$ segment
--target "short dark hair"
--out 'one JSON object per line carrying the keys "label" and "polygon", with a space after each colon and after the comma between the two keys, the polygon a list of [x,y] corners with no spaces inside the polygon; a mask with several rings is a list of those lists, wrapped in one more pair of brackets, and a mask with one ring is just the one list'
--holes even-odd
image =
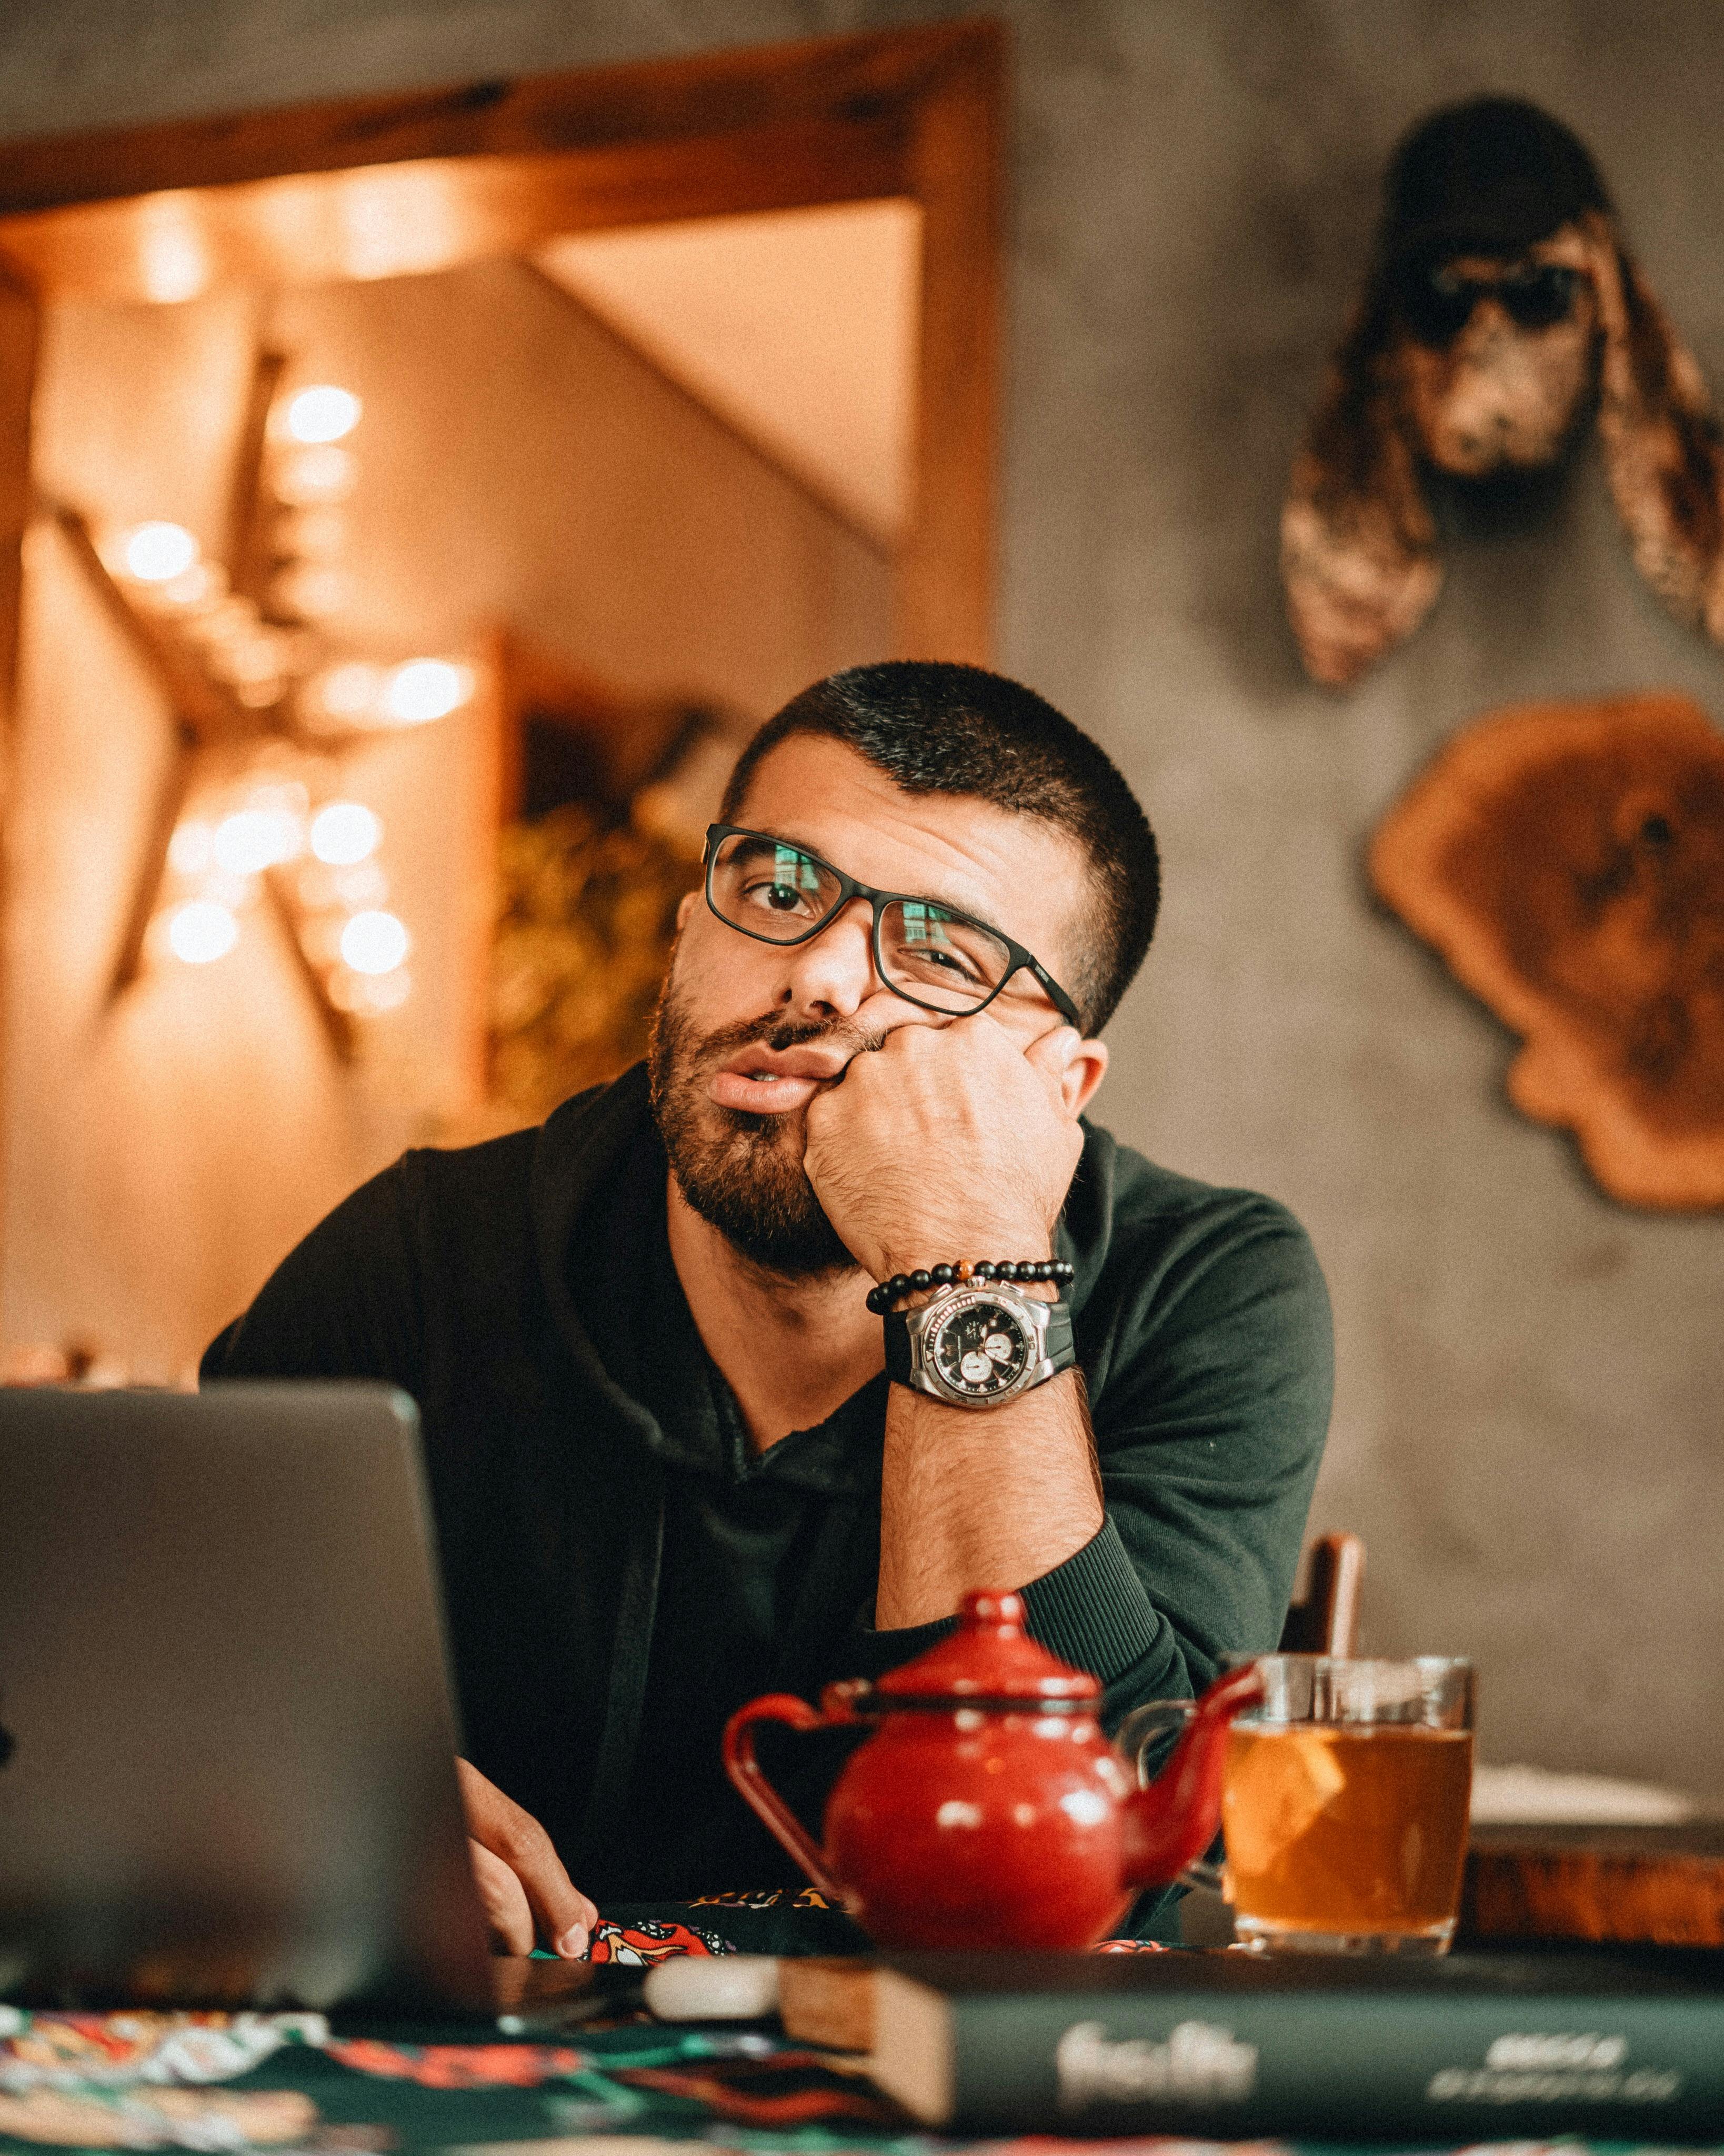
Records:
{"label": "short dark hair", "polygon": [[1075,978],[1064,983],[1082,1013],[1087,1034],[1100,1033],[1134,977],[1151,942],[1160,899],[1159,859],[1153,833],[1129,786],[1102,749],[1043,698],[1014,681],[973,665],[905,660],[859,666],[825,678],[799,694],[758,730],[742,752],[726,788],[721,819],[735,820],[759,763],[782,742],[798,734],[831,737],[853,749],[907,793],[967,795],[1052,824],[1074,837],[1088,855],[1094,910],[1092,933],[1075,957]]}

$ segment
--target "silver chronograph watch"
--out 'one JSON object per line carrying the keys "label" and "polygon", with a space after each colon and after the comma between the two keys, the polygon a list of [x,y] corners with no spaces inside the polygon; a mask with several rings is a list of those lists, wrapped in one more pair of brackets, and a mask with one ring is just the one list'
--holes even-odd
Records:
{"label": "silver chronograph watch", "polygon": [[1070,1309],[1064,1301],[1048,1303],[1001,1281],[972,1281],[942,1286],[918,1308],[885,1314],[885,1362],[888,1378],[952,1406],[986,1409],[1014,1399],[1070,1368],[1075,1360]]}

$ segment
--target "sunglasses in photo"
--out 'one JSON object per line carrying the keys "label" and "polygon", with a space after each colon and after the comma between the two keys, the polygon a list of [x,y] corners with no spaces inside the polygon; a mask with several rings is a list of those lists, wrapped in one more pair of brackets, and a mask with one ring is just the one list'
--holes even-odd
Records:
{"label": "sunglasses in photo", "polygon": [[1579,289],[1587,281],[1582,270],[1558,264],[1523,264],[1491,278],[1470,278],[1442,263],[1417,270],[1404,279],[1400,291],[1401,313],[1408,330],[1419,342],[1433,347],[1447,345],[1465,328],[1479,303],[1488,297],[1497,301],[1519,328],[1535,331],[1552,326],[1572,316]]}

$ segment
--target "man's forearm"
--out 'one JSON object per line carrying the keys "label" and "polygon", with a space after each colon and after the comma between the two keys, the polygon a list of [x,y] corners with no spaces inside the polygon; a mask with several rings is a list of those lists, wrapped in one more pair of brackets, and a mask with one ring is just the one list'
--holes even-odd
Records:
{"label": "man's forearm", "polygon": [[896,1383],[889,1389],[882,1479],[880,1557],[875,1623],[881,1630],[918,1625],[954,1614],[964,1592],[980,1588],[1020,1588],[1063,1563],[1095,1535],[1105,1520],[1101,1486],[1080,1373],[1071,1369],[1006,1405],[981,1412],[951,1407]]}

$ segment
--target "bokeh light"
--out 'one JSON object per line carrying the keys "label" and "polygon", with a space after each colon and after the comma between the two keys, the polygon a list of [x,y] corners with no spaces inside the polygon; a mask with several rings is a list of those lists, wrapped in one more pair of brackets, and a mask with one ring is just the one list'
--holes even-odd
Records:
{"label": "bokeh light", "polygon": [[377,847],[382,834],[380,821],[372,811],[360,803],[340,800],[328,804],[319,811],[310,826],[310,848],[317,860],[332,866],[349,866],[364,860]]}
{"label": "bokeh light", "polygon": [[286,430],[294,440],[310,445],[336,443],[351,432],[362,417],[362,401],[351,392],[334,385],[319,384],[302,388],[290,400],[285,414]]}
{"label": "bokeh light", "polygon": [[165,583],[184,575],[198,561],[200,550],[194,535],[181,525],[154,520],[131,528],[122,541],[121,553],[126,573],[139,581]]}
{"label": "bokeh light", "polygon": [[378,668],[360,662],[350,662],[336,666],[321,675],[316,685],[316,701],[325,712],[338,719],[357,720],[373,713],[381,692],[382,676]]}
{"label": "bokeh light", "polygon": [[257,807],[238,811],[223,819],[213,833],[213,852],[218,866],[233,875],[256,874],[296,857],[301,850],[304,836],[300,819],[283,807]]}
{"label": "bokeh light", "polygon": [[357,475],[356,462],[349,452],[333,443],[304,446],[282,458],[275,475],[275,492],[290,507],[342,501],[351,490]]}
{"label": "bokeh light", "polygon": [[372,909],[355,914],[347,922],[341,934],[340,947],[343,962],[356,973],[375,976],[392,971],[408,956],[411,940],[404,924],[392,912]]}
{"label": "bokeh light", "polygon": [[440,719],[464,702],[472,692],[471,670],[444,660],[422,659],[407,663],[395,670],[382,701],[385,715],[399,725],[417,725]]}
{"label": "bokeh light", "polygon": [[217,961],[232,949],[239,938],[239,924],[233,912],[226,906],[202,900],[190,901],[177,909],[169,920],[167,932],[168,943],[175,956],[186,963],[202,964]]}

